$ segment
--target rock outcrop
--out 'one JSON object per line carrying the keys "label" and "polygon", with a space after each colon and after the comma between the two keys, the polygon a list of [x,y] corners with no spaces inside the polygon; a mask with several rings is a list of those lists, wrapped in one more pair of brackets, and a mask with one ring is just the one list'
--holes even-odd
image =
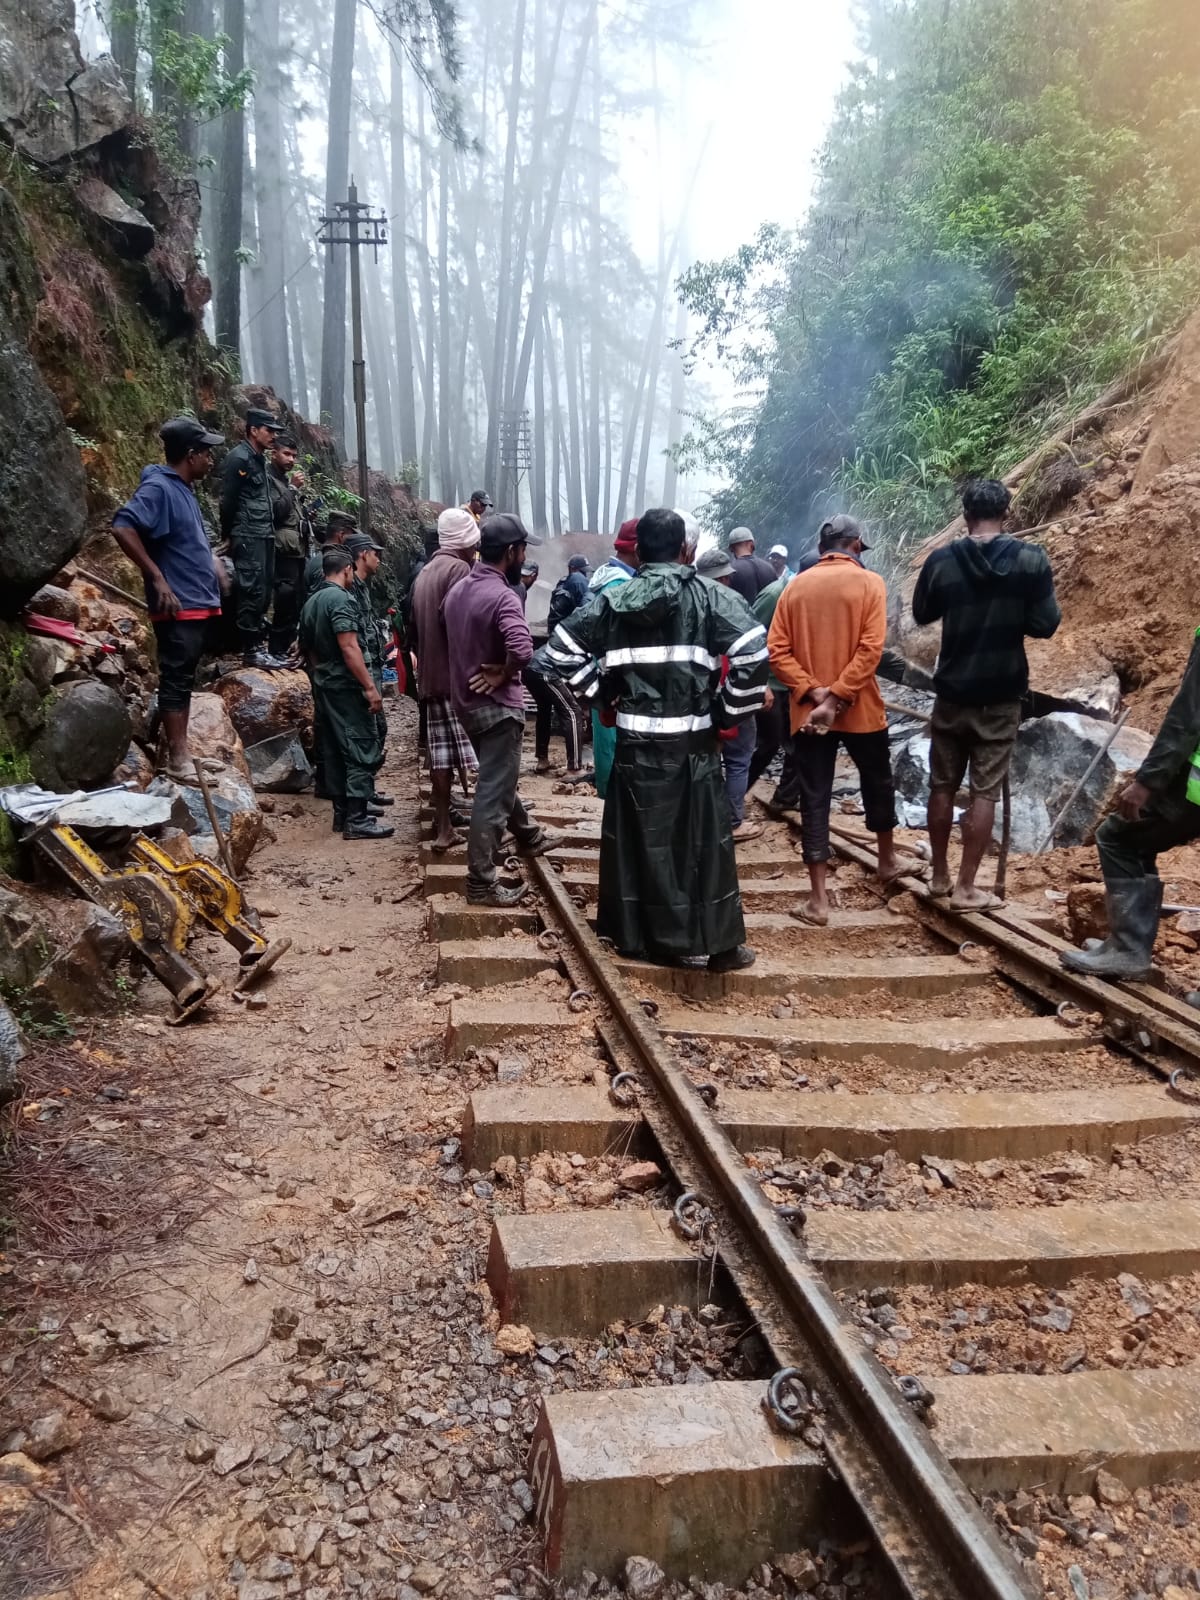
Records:
{"label": "rock outcrop", "polygon": [[55,165],[91,148],[128,125],[134,112],[129,91],[115,62],[108,55],[86,64],[79,49],[72,0],[0,0],[0,136],[25,156],[42,165]]}
{"label": "rock outcrop", "polygon": [[[34,363],[27,341],[41,289],[28,235],[13,199],[0,187],[0,406],[0,573],[0,617],[15,617],[30,597],[79,550],[86,530],[86,481],[80,459],[58,405]],[[4,17],[0,10],[0,42],[4,34]],[[6,53],[0,43],[0,63]]]}

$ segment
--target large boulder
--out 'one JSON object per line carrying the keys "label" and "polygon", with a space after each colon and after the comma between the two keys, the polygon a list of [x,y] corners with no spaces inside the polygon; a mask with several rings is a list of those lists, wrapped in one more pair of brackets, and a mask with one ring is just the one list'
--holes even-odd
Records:
{"label": "large boulder", "polygon": [[133,107],[129,91],[115,62],[108,55],[86,64],[75,32],[73,0],[0,0],[0,136],[25,156],[41,164],[56,164],[96,145],[131,122]]}
{"label": "large boulder", "polygon": [[68,685],[55,695],[46,709],[45,726],[29,750],[34,780],[45,788],[61,792],[90,788],[106,781],[125,756],[132,738],[132,723],[126,704],[112,688],[95,680],[87,679]]}
{"label": "large boulder", "polygon": [[[1011,768],[1011,848],[1019,853],[1038,850],[1058,813],[1112,731],[1111,724],[1065,711],[1025,721],[1019,731]],[[1130,781],[1153,744],[1149,735],[1127,726],[1120,731],[1064,817],[1053,842],[1062,846],[1088,843],[1122,787]],[[929,790],[929,735],[922,733],[892,750],[900,820],[908,826],[923,826]],[[998,807],[996,837],[1000,835],[1001,820]],[[959,800],[966,802],[965,790]]]}
{"label": "large boulder", "polygon": [[246,756],[256,791],[272,793],[300,793],[307,789],[313,781],[314,772],[297,732],[287,732],[247,747]]}
{"label": "large boulder", "polygon": [[101,242],[110,246],[115,253],[127,259],[139,260],[153,249],[156,239],[155,229],[142,213],[129,204],[111,187],[94,175],[82,180],[76,187],[75,198],[87,227]]}
{"label": "large boulder", "polygon": [[225,703],[217,694],[204,692],[192,695],[187,738],[192,755],[221,761],[248,779],[250,775],[242,739],[227,711]]}
{"label": "large boulder", "polygon": [[[262,833],[264,820],[250,779],[232,766],[208,779],[209,791],[220,828],[229,845],[235,869],[239,874],[245,866]],[[152,792],[167,792],[178,800],[171,820],[189,835],[196,854],[220,865],[220,854],[201,790],[197,787],[173,784],[159,778],[152,787]]]}
{"label": "large boulder", "polygon": [[[1021,728],[1013,760],[1012,787],[1022,804],[1014,807],[1012,848],[1020,851],[1037,849],[1061,809],[1112,731],[1112,725],[1072,713],[1057,713],[1027,722]],[[1119,732],[1063,818],[1053,841],[1060,845],[1086,844],[1124,786],[1132,779],[1154,742],[1143,731],[1126,726]]]}
{"label": "large boulder", "polygon": [[[78,451],[65,424],[59,406],[43,380],[30,354],[27,337],[42,290],[29,238],[13,198],[0,187],[0,397],[0,574],[0,617],[15,617],[31,596],[79,550],[86,530],[86,481]],[[5,14],[12,0],[0,0],[0,127],[4,100]]]}
{"label": "large boulder", "polygon": [[116,1009],[120,996],[115,981],[116,968],[133,950],[123,923],[115,914],[96,904],[72,901],[60,905],[57,947],[26,994],[33,1013],[47,1015],[58,1011],[73,1014]]}
{"label": "large boulder", "polygon": [[248,668],[223,675],[214,686],[244,744],[248,747],[296,730],[306,732],[311,729],[313,720],[313,698],[307,675],[299,671],[269,672]]}

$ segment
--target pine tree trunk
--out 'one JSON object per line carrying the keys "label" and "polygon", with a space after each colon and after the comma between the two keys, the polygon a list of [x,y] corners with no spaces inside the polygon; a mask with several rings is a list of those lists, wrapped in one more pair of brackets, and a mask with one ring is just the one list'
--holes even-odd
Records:
{"label": "pine tree trunk", "polygon": [[448,503],[457,498],[451,448],[450,430],[453,411],[451,392],[451,347],[454,319],[450,299],[450,283],[448,263],[449,243],[449,180],[450,144],[443,138],[440,153],[438,178],[439,190],[438,252],[438,377],[439,389],[438,412],[439,419],[438,440],[439,475],[442,500]]}
{"label": "pine tree trunk", "polygon": [[110,43],[110,52],[124,80],[131,98],[136,98],[137,30],[138,19],[134,0],[110,0],[107,9],[107,21]]}
{"label": "pine tree trunk", "polygon": [[682,351],[682,342],[687,336],[688,318],[686,307],[681,299],[677,305],[674,338],[676,347],[668,358],[672,364],[670,402],[667,442],[668,451],[664,474],[663,505],[674,506],[678,479],[677,468],[671,451],[682,436],[682,411],[685,393],[685,372]]}
{"label": "pine tree trunk", "polygon": [[[221,160],[215,179],[219,184],[214,272],[216,344],[240,360],[241,287],[242,205],[243,200],[245,116],[241,108],[225,112],[221,130]],[[228,40],[225,49],[225,67],[230,76],[241,73],[245,62],[245,0],[224,0],[223,28]]]}
{"label": "pine tree trunk", "polygon": [[501,413],[500,399],[505,393],[505,333],[508,325],[510,296],[521,297],[521,280],[514,281],[519,264],[513,257],[513,221],[516,191],[516,171],[526,12],[526,0],[517,0],[514,22],[512,65],[507,110],[508,122],[503,187],[498,242],[499,256],[496,275],[496,309],[491,367],[491,388],[499,405],[490,409],[485,454],[485,477],[487,484],[495,483],[499,462],[499,444]]}
{"label": "pine tree trunk", "polygon": [[[347,250],[345,246],[326,246],[320,386],[320,419],[331,428],[337,454],[345,458],[345,411],[347,351]],[[333,215],[336,204],[347,198],[357,0],[335,0],[331,64],[325,198],[326,214]]]}
{"label": "pine tree trunk", "polygon": [[252,19],[253,56],[262,64],[253,101],[255,145],[254,182],[258,229],[257,268],[258,306],[257,323],[262,362],[258,377],[273,388],[282,399],[290,400],[293,393],[289,368],[287,323],[283,176],[282,81],[279,50],[280,28],[280,0],[259,0]]}
{"label": "pine tree trunk", "polygon": [[411,330],[411,296],[408,272],[408,192],[406,167],[407,151],[404,115],[404,69],[402,52],[393,51],[391,66],[390,158],[391,162],[391,220],[390,229],[392,302],[395,344],[396,417],[401,464],[416,464],[418,452],[414,382],[414,363]]}
{"label": "pine tree trunk", "polygon": [[420,271],[424,353],[423,360],[422,479],[427,488],[432,484],[433,452],[436,427],[436,317],[433,287],[428,218],[428,202],[431,191],[431,171],[424,116],[424,97],[418,97],[418,139],[420,155]]}
{"label": "pine tree trunk", "polygon": [[531,505],[530,510],[533,531],[544,536],[547,531],[546,504],[546,445],[545,436],[546,422],[545,391],[544,332],[543,323],[539,322],[535,331],[534,366],[534,400],[532,454],[532,472],[530,484]]}

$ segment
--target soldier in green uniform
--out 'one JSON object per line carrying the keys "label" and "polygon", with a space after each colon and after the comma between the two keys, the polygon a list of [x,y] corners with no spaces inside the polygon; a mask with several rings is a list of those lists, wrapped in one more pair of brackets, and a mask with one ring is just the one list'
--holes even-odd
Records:
{"label": "soldier in green uniform", "polygon": [[274,513],[265,452],[282,430],[269,410],[250,408],[245,417],[246,438],[227,453],[221,469],[220,524],[222,537],[231,545],[237,588],[237,620],[245,666],[273,669],[284,664],[266,651],[267,613],[272,601],[275,543]]}
{"label": "soldier in green uniform", "polygon": [[[366,534],[356,532],[346,537],[345,548],[354,560],[354,577],[352,591],[360,612],[360,642],[363,655],[376,686],[382,695],[383,647],[378,619],[375,612],[370,583],[378,569],[384,548]],[[378,764],[382,766],[388,730],[382,700],[376,718],[380,752]],[[370,798],[376,806],[391,806],[394,798],[374,789]]]}
{"label": "soldier in green uniform", "polygon": [[372,679],[359,642],[360,612],[351,591],[353,568],[350,553],[335,546],[323,556],[324,585],[303,607],[299,628],[300,647],[311,672],[319,718],[325,778],[333,803],[333,826],[348,840],[389,838],[395,829],[380,825],[368,809],[380,753],[375,717],[381,708],[381,696]]}
{"label": "soldier in green uniform", "polygon": [[308,531],[310,523],[304,490],[304,473],[296,468],[297,446],[291,435],[279,435],[270,450],[268,464],[268,485],[272,500],[275,546],[272,620],[269,638],[270,653],[284,658],[295,641],[300,610],[305,598],[302,581],[309,541]]}
{"label": "soldier in green uniform", "polygon": [[324,551],[343,545],[347,539],[358,532],[356,521],[347,513],[336,511],[329,513],[324,527],[317,531],[319,547],[308,560],[304,569],[302,583],[303,589],[302,604],[321,588],[324,582],[322,563]]}

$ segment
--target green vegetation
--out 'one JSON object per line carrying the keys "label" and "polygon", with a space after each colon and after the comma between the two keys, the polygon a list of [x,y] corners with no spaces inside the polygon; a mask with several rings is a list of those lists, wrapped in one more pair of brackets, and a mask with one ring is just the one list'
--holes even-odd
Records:
{"label": "green vegetation", "polygon": [[859,0],[861,52],[822,153],[812,210],[794,236],[769,228],[731,259],[696,266],[681,282],[683,297],[703,322],[700,344],[735,362],[748,402],[726,418],[702,421],[682,447],[683,460],[723,468],[733,481],[712,506],[717,525],[748,521],[765,531],[806,535],[829,508],[851,507],[871,518],[895,547],[942,524],[964,477],[1001,473],[1176,328],[1200,295],[1200,36],[1180,0]]}
{"label": "green vegetation", "polygon": [[143,466],[162,457],[157,431],[164,417],[202,407],[205,417],[223,427],[233,422],[230,376],[205,338],[164,341],[163,330],[145,306],[139,265],[119,260],[86,235],[65,185],[49,180],[15,153],[0,154],[0,182],[15,200],[30,237],[43,291],[36,305],[31,344],[41,372],[55,394],[80,451],[88,478],[90,510],[98,514],[116,507],[136,486]]}

